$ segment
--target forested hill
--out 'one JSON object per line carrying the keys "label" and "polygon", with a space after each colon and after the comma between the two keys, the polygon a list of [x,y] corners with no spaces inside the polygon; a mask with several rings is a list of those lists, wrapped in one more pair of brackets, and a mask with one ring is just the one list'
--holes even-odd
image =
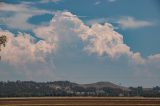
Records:
{"label": "forested hill", "polygon": [[0,97],[32,97],[37,96],[35,97],[42,96],[139,96],[156,97],[160,97],[160,87],[149,88],[135,87],[129,87],[129,88],[117,85],[110,82],[100,82],[89,84],[79,84],[67,81],[61,81],[47,82],[43,82],[25,81],[9,81],[5,82],[1,81],[0,84]]}

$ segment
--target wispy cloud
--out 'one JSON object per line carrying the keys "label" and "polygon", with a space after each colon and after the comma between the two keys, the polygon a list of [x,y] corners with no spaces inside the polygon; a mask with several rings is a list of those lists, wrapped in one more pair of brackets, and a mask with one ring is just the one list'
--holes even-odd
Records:
{"label": "wispy cloud", "polygon": [[18,29],[25,30],[29,30],[35,28],[36,26],[27,22],[28,19],[35,15],[39,15],[48,13],[51,14],[52,14],[52,12],[44,10],[39,10],[35,8],[32,8],[25,3],[18,4],[14,4],[0,3],[0,12],[5,12],[6,14],[10,14],[11,11],[12,13],[12,14],[6,17],[2,16],[1,18],[0,16],[0,22],[5,25],[9,27],[9,28]]}
{"label": "wispy cloud", "polygon": [[61,0],[41,0],[40,3],[47,3],[51,2],[56,3],[63,1]]}
{"label": "wispy cloud", "polygon": [[118,19],[118,24],[119,24],[121,28],[126,29],[133,29],[147,27],[152,26],[155,24],[153,22],[142,20],[136,20],[135,18],[131,17],[125,17],[121,18],[119,21]]}
{"label": "wispy cloud", "polygon": [[[95,5],[99,5],[103,3],[101,2],[105,2],[101,0],[97,0],[94,4]],[[106,2],[112,3],[118,1],[116,0],[107,0]]]}
{"label": "wispy cloud", "polygon": [[87,25],[91,25],[95,23],[104,24],[110,22],[108,23],[113,23],[118,24],[118,26],[114,26],[118,28],[118,27],[124,29],[136,29],[141,28],[154,26],[155,24],[155,22],[144,20],[140,20],[133,18],[135,17],[127,16],[129,17],[117,18],[107,18],[109,17],[105,18],[107,17],[101,18],[91,19],[87,21],[86,22]]}

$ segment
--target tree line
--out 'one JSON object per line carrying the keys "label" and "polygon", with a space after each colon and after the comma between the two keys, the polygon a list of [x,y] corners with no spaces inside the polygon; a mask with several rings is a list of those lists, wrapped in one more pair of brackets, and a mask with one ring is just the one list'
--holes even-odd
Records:
{"label": "tree line", "polygon": [[47,82],[43,82],[25,81],[6,81],[8,82],[1,81],[0,84],[0,97],[32,97],[51,96],[133,96],[152,97],[160,97],[160,87],[157,86],[152,88],[134,87],[130,87],[126,90],[125,88],[125,90],[121,88],[116,88],[104,87],[100,88],[92,87],[84,87],[83,85],[74,83],[67,81],[61,81]]}

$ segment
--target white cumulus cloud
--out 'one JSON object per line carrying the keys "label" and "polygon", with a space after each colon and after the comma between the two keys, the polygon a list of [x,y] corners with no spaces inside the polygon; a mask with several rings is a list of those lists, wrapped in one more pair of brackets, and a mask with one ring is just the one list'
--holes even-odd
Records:
{"label": "white cumulus cloud", "polygon": [[[140,64],[145,64],[145,63],[147,59],[142,58],[141,54],[139,52],[135,52],[131,51],[129,46],[126,45],[123,41],[123,36],[119,33],[115,31],[113,26],[112,25],[108,23],[102,24],[95,23],[90,26],[90,27],[84,24],[77,16],[72,14],[72,13],[66,11],[64,12],[55,12],[54,16],[55,15],[48,25],[44,26],[39,26],[38,28],[34,29],[34,33],[40,38],[43,39],[43,40],[36,43],[32,42],[32,38],[28,35],[24,33],[19,33],[17,37],[12,37],[16,35],[14,35],[10,33],[9,39],[11,39],[11,40],[8,45],[11,45],[8,48],[7,46],[5,51],[15,49],[12,51],[18,51],[18,53],[11,53],[16,55],[14,56],[8,58],[16,58],[14,57],[16,56],[21,60],[25,60],[21,54],[28,55],[30,59],[28,60],[35,59],[42,59],[43,56],[40,55],[51,52],[52,48],[54,50],[62,43],[66,44],[77,43],[76,39],[81,39],[85,46],[83,49],[89,53],[94,53],[100,56],[105,55],[112,59],[117,59],[122,56],[127,56],[132,62]],[[150,56],[149,59],[151,60],[154,56]],[[3,31],[3,33],[5,32],[7,31]],[[7,55],[6,57],[5,55],[6,58],[7,60]],[[22,43],[25,42],[27,43]],[[12,59],[15,60],[17,59]]]}
{"label": "white cumulus cloud", "polygon": [[25,64],[36,62],[38,61],[45,62],[45,59],[48,54],[50,54],[56,50],[56,45],[52,45],[43,40],[41,40],[37,42],[35,40],[31,35],[24,33],[19,32],[17,35],[14,34],[6,30],[0,30],[0,35],[4,35],[7,36],[7,40],[6,47],[3,47],[1,52],[2,60],[3,61],[8,62],[14,65]]}

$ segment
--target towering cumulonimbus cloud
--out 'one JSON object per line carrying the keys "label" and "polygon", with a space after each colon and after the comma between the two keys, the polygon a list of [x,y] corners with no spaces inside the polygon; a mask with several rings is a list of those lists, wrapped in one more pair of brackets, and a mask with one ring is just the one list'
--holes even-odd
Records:
{"label": "towering cumulonimbus cloud", "polygon": [[[86,25],[75,15],[69,12],[57,12],[52,20],[48,26],[43,26],[36,29],[34,31],[38,36],[43,38],[50,42],[49,40],[51,40],[56,35],[58,40],[63,40],[64,43],[67,39],[72,40],[73,37],[79,37],[86,44],[84,48],[84,50],[90,53],[95,53],[101,56],[102,55],[106,55],[112,59],[118,58],[119,57],[123,55],[126,55],[134,62],[142,64],[144,63],[144,59],[141,57],[140,53],[133,53],[130,49],[123,41],[123,36],[114,30],[113,26],[111,24],[107,23],[106,23],[103,25],[95,23],[90,27]],[[47,38],[43,35],[49,36]],[[48,38],[50,38],[50,39],[46,39]]]}

